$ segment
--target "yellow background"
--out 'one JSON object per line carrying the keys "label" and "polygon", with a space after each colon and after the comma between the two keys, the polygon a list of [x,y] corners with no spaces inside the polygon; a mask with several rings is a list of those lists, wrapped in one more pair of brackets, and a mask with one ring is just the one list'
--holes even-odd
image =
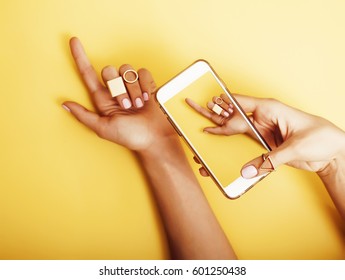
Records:
{"label": "yellow background", "polygon": [[[232,91],[263,97],[274,97],[298,108],[326,117],[344,129],[344,123],[345,7],[344,1],[247,1],[186,0],[164,1],[95,1],[91,0],[63,1],[0,1],[0,70],[1,80],[0,125],[0,259],[162,259],[170,257],[161,222],[152,195],[136,160],[129,150],[100,139],[73,119],[60,105],[63,100],[75,100],[92,109],[90,101],[69,53],[68,40],[70,36],[78,36],[83,42],[91,60],[98,71],[108,64],[130,63],[136,68],[144,66],[151,69],[158,86],[198,58],[204,58],[210,62]],[[237,201],[227,200],[208,178],[199,178],[211,205],[238,255],[241,259],[345,259],[344,225],[316,175],[286,167],[282,167]]]}

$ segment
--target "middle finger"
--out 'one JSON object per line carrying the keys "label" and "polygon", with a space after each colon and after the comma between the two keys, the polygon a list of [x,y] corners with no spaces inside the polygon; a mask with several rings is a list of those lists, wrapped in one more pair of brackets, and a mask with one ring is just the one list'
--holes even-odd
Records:
{"label": "middle finger", "polygon": [[133,103],[136,108],[142,108],[144,104],[143,93],[142,93],[140,85],[138,81],[138,73],[134,70],[132,66],[128,64],[125,64],[120,67],[119,72],[121,76],[122,76],[128,92],[132,105]]}
{"label": "middle finger", "polygon": [[228,99],[223,98],[226,96],[223,94],[220,96],[214,96],[212,99],[213,102],[219,106],[224,110],[230,113],[230,114],[233,113],[233,106],[231,102],[228,102]]}
{"label": "middle finger", "polygon": [[[132,106],[132,102],[131,104],[130,98],[123,84],[123,86],[119,88],[121,88],[120,93],[119,91],[120,94],[113,95],[122,108],[127,109],[131,108]],[[115,79],[119,78],[119,74],[115,67],[111,66],[106,66],[102,71],[102,77],[104,81],[105,85],[106,84],[111,81],[115,81]],[[109,90],[111,91],[111,90],[108,85]]]}

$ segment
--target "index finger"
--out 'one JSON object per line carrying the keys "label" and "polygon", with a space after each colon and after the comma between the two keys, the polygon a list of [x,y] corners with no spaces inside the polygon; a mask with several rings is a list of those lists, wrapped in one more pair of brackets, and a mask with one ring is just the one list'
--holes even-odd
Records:
{"label": "index finger", "polygon": [[210,119],[212,118],[212,113],[210,111],[196,103],[192,100],[188,98],[185,99],[185,100],[188,105],[194,109],[194,110],[202,115],[207,118]]}
{"label": "index finger", "polygon": [[99,80],[95,71],[89,60],[79,39],[75,37],[74,37],[70,39],[70,46],[71,52],[81,76],[89,91],[92,94],[99,90],[103,88],[103,86]]}
{"label": "index finger", "polygon": [[203,116],[207,118],[219,126],[222,126],[226,118],[225,116],[216,114],[201,106],[189,98],[186,98],[185,100],[187,104],[191,107],[197,112]]}

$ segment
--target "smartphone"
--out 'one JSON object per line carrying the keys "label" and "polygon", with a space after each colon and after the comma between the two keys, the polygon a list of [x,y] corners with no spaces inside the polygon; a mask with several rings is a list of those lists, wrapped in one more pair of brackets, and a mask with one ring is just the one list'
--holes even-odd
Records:
{"label": "smartphone", "polygon": [[[226,197],[232,199],[236,199],[246,192],[258,182],[268,175],[268,173],[251,179],[246,179],[240,176],[241,167],[247,162],[264,153],[272,150],[250,120],[237,101],[232,95],[224,83],[206,60],[198,60],[177,75],[161,87],[156,92],[156,97],[161,109],[177,132],[184,140],[215,183]],[[208,134],[203,133],[203,128],[216,125],[209,120],[197,112],[186,103],[185,99],[189,98],[200,105],[206,107],[207,102],[212,100],[213,96],[219,96],[226,93],[233,105],[233,112],[230,117],[236,115],[236,121],[240,120],[242,126],[246,125],[247,134],[239,133],[231,136]]]}

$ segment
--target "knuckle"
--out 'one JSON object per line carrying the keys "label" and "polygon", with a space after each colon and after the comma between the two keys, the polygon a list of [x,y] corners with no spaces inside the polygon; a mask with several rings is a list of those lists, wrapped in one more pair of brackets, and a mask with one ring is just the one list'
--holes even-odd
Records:
{"label": "knuckle", "polygon": [[265,98],[264,100],[270,104],[271,105],[275,104],[279,104],[280,103],[277,99],[273,98]]}
{"label": "knuckle", "polygon": [[153,81],[152,79],[151,84],[150,86],[152,91],[155,91],[157,88],[157,86],[154,80]]}
{"label": "knuckle", "polygon": [[139,68],[141,69],[137,69],[139,70],[137,71],[139,75],[143,75],[150,74],[149,70],[148,70],[145,68]]}
{"label": "knuckle", "polygon": [[103,68],[101,71],[101,74],[104,75],[106,73],[111,72],[114,68],[116,70],[114,66],[110,65],[108,65],[104,67]]}
{"label": "knuckle", "polygon": [[147,91],[148,90],[154,91],[157,87],[157,86],[149,70],[145,68],[140,68],[137,72],[141,81],[143,86],[147,87]]}

